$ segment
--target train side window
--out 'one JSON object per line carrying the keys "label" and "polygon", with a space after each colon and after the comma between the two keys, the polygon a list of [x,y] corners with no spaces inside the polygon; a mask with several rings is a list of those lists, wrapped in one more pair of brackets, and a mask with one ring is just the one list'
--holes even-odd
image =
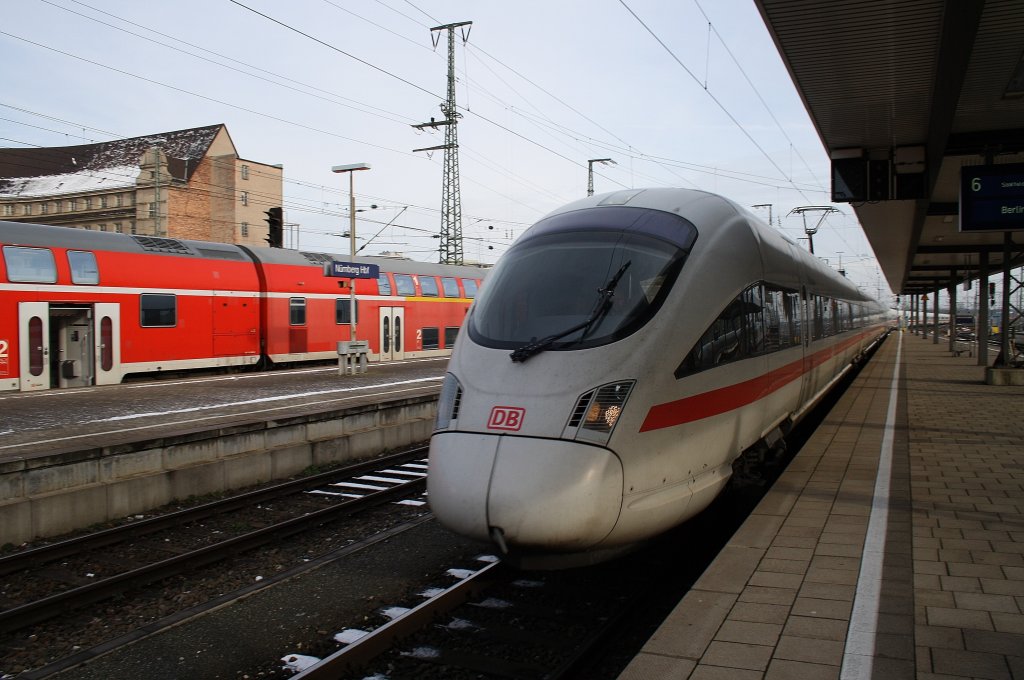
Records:
{"label": "train side window", "polygon": [[8,279],[12,282],[37,283],[54,283],[58,280],[54,256],[50,249],[18,246],[3,246],[3,253]]}
{"label": "train side window", "polygon": [[83,251],[69,250],[67,253],[68,260],[71,271],[72,283],[82,285],[97,285],[99,282],[98,268],[94,252],[88,251]]}
{"label": "train side window", "polygon": [[[336,324],[341,325],[346,325],[350,323],[350,298],[336,298]],[[358,324],[359,312],[359,300],[355,300],[355,313],[356,321]]]}
{"label": "train side window", "polygon": [[140,294],[140,324],[144,327],[176,327],[176,294]]}
{"label": "train side window", "polygon": [[704,333],[677,368],[674,374],[677,379],[724,364],[763,354],[765,350],[765,316],[763,308],[763,293],[761,284],[757,283],[747,288],[731,301]]}
{"label": "train side window", "polygon": [[444,338],[445,348],[452,348],[454,345],[459,332],[459,327],[445,327],[445,333]]}
{"label": "train side window", "polygon": [[819,340],[825,337],[825,313],[826,301],[822,296],[812,295],[813,319],[813,323],[812,340]]}
{"label": "train side window", "polygon": [[443,292],[445,297],[454,297],[456,298],[460,296],[458,284],[455,278],[449,277],[443,277],[441,278]]}
{"label": "train side window", "polygon": [[388,296],[392,295],[392,288],[387,273],[381,272],[378,278],[378,294]]}
{"label": "train side window", "polygon": [[800,312],[799,295],[794,291],[770,284],[765,284],[764,318],[766,351],[771,352],[801,345]]}
{"label": "train side window", "polygon": [[397,295],[402,296],[415,296],[415,285],[411,276],[402,274],[394,274],[394,278]]}
{"label": "train side window", "polygon": [[463,287],[465,293],[465,297],[470,298],[475,298],[478,291],[478,285],[475,279],[462,279]]}
{"label": "train side window", "polygon": [[421,328],[422,346],[422,350],[432,350],[439,349],[439,330],[436,326],[429,328]]}
{"label": "train side window", "polygon": [[293,326],[301,326],[306,324],[306,298],[289,298],[289,323]]}
{"label": "train side window", "polygon": [[422,296],[428,296],[437,297],[439,294],[437,279],[432,276],[419,276],[420,287]]}

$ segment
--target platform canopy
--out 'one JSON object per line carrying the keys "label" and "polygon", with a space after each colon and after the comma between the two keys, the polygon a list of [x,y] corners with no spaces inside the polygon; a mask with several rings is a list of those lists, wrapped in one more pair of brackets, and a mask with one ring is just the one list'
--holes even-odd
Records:
{"label": "platform canopy", "polygon": [[[1004,260],[1004,231],[960,231],[960,167],[1024,163],[1024,6],[1016,0],[755,0],[833,164],[833,201],[851,203],[893,291],[903,293],[925,292],[977,277],[983,252],[987,252],[992,272],[1002,269]],[[1024,244],[1023,214],[1013,240]],[[1024,247],[1015,244],[1010,262],[1016,264]]]}

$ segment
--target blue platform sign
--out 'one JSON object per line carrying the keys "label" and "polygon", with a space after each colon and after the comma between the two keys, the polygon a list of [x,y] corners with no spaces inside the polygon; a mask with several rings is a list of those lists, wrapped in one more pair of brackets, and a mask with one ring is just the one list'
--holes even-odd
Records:
{"label": "blue platform sign", "polygon": [[333,277],[375,279],[379,277],[379,266],[374,264],[369,264],[338,261],[333,261],[325,267],[325,275]]}
{"label": "blue platform sign", "polygon": [[960,214],[960,232],[1024,230],[1024,163],[961,167]]}

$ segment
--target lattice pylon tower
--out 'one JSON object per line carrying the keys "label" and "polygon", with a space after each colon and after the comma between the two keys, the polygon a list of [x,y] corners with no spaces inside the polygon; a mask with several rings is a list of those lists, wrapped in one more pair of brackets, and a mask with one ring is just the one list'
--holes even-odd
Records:
{"label": "lattice pylon tower", "polygon": [[458,112],[456,104],[455,75],[455,28],[463,27],[463,43],[468,40],[468,32],[472,22],[461,22],[431,28],[435,48],[439,40],[438,31],[448,30],[448,71],[446,100],[440,107],[445,119],[412,126],[420,129],[445,125],[445,141],[444,145],[413,150],[417,151],[444,150],[440,243],[439,250],[440,255],[439,262],[443,264],[464,264],[463,248],[457,130],[458,119],[462,116]]}
{"label": "lattice pylon tower", "polygon": [[455,70],[455,41],[454,26],[448,26],[448,74],[447,99],[441,110],[447,119],[453,122],[446,126],[442,194],[442,217],[440,247],[440,262],[444,264],[463,264],[463,252],[457,130],[457,121],[460,116],[456,107]]}

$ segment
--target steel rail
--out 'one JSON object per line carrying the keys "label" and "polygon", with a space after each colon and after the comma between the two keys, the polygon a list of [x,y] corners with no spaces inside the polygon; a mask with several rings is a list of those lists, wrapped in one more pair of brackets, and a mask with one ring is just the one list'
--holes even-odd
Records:
{"label": "steel rail", "polygon": [[286,482],[143,520],[87,534],[0,557],[0,576],[23,570],[65,557],[96,549],[196,521],[258,503],[278,498],[321,485],[325,482],[339,476],[355,475],[374,470],[382,466],[393,465],[426,456],[427,446],[414,449]]}
{"label": "steel rail", "polygon": [[413,608],[303,671],[293,676],[293,680],[335,680],[343,674],[366,665],[378,656],[394,647],[398,641],[424,628],[441,616],[477,596],[498,581],[506,577],[509,569],[500,562],[494,562],[484,567],[432,598]]}
{"label": "steel rail", "polygon": [[[206,565],[271,542],[276,541],[314,526],[373,507],[397,497],[405,496],[426,486],[426,478],[418,478],[371,494],[297,517],[214,544],[60,593],[0,612],[0,632],[10,632],[52,618],[71,609],[96,602],[122,593],[131,588],[148,584],[190,569]],[[374,467],[381,467],[379,458]]]}

